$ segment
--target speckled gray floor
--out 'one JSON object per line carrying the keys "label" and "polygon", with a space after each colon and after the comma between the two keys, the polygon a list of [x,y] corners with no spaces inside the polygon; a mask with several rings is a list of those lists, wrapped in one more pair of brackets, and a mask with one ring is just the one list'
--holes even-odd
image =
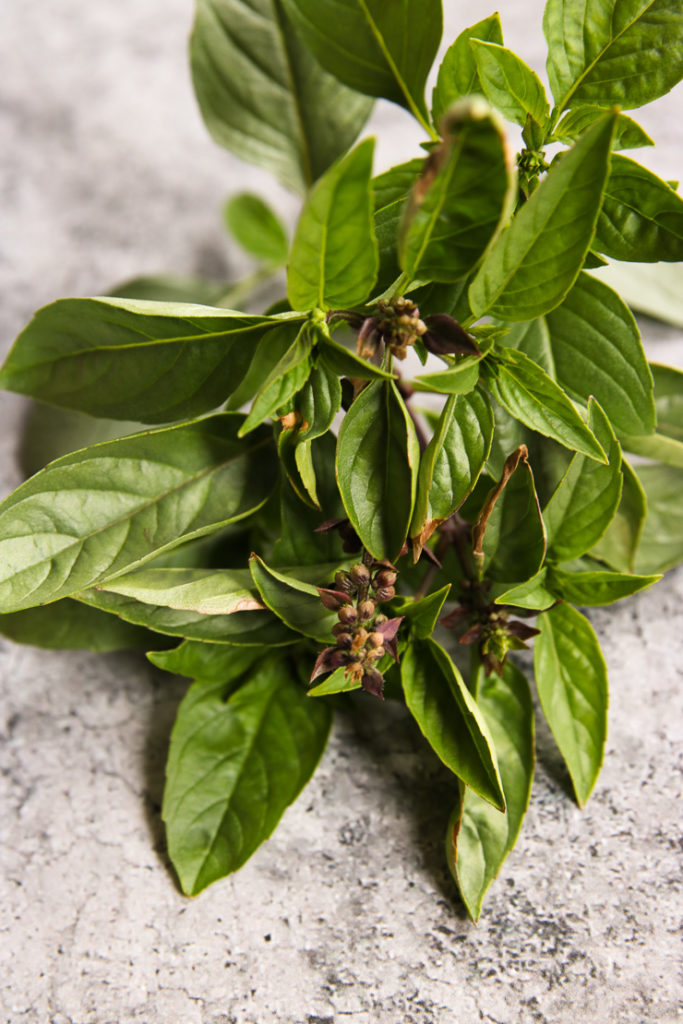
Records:
{"label": "speckled gray floor", "polygon": [[[268,843],[241,872],[191,901],[179,895],[164,858],[159,813],[166,738],[184,686],[128,656],[45,653],[0,642],[2,811],[0,915],[0,1009],[7,1024],[417,1024],[668,1024],[683,1019],[680,950],[682,690],[680,666],[682,573],[672,573],[654,592],[591,615],[604,646],[613,688],[606,765],[588,809],[580,813],[566,795],[567,780],[550,738],[539,725],[539,769],[525,832],[492,891],[478,928],[467,923],[443,866],[442,836],[451,796],[450,782],[395,708],[363,701],[356,716],[340,719],[318,774]],[[231,277],[244,268],[221,234],[219,212],[225,194],[247,186],[265,192],[291,222],[296,206],[268,177],[216,149],[196,115],[184,58],[191,0],[120,0],[114,4],[12,2],[0,9],[0,142],[2,345],[6,347],[36,307],[63,294],[97,294],[128,275],[163,270]],[[680,177],[679,97],[670,95],[642,119],[660,145],[641,159],[666,178]],[[507,41],[538,68],[542,65],[541,3],[513,1],[502,12]],[[15,454],[24,404],[14,396],[1,396],[0,475],[3,494],[19,480]],[[413,139],[401,114],[382,104],[376,117],[380,165],[412,153]],[[667,329],[646,326],[646,333],[656,357],[681,363],[681,346]],[[449,34],[489,12],[446,0]]]}

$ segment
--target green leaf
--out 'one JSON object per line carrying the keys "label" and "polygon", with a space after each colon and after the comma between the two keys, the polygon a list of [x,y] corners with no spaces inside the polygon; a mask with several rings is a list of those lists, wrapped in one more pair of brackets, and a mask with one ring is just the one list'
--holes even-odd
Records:
{"label": "green leaf", "polygon": [[[293,570],[296,575],[282,573],[270,567],[255,554],[250,559],[250,571],[255,584],[265,604],[291,629],[319,642],[326,643],[332,639],[332,628],[338,621],[336,614],[325,608],[320,599],[317,586],[326,587],[339,566],[310,566]],[[306,581],[315,580],[316,585]]]}
{"label": "green leaf", "polygon": [[296,410],[301,418],[296,427],[298,441],[311,441],[325,434],[330,428],[341,406],[341,385],[338,376],[321,359],[313,370],[306,384],[297,399]]}
{"label": "green leaf", "polygon": [[251,514],[265,502],[277,481],[277,462],[269,431],[258,431],[246,442],[238,442],[237,434],[243,418],[234,414],[221,414],[188,424],[150,431],[95,446],[57,460],[21,486],[0,505],[0,611],[12,611],[64,597],[130,570],[185,541],[207,534]]}
{"label": "green leaf", "polygon": [[0,615],[0,634],[15,642],[48,649],[71,650],[89,650],[97,652],[106,652],[122,650],[145,649],[155,642],[147,630],[124,623],[115,617],[66,598],[52,604]]}
{"label": "green leaf", "polygon": [[510,583],[521,582],[535,576],[543,562],[546,549],[546,535],[531,468],[528,461],[526,449],[523,449],[512,473],[502,487],[498,484],[487,501],[497,492],[495,503],[485,522],[485,530],[481,544],[486,576],[496,581]]}
{"label": "green leaf", "polygon": [[21,470],[25,477],[33,475],[52,461],[76,450],[133,433],[144,428],[144,424],[126,421],[103,419],[37,402],[31,402],[24,418],[18,455]]}
{"label": "green leaf", "polygon": [[623,481],[621,499],[615,515],[601,539],[590,551],[591,555],[605,562],[612,567],[623,572],[633,572],[637,551],[647,512],[647,502],[645,494],[637,476],[627,461],[623,457],[621,466]]}
{"label": "green leaf", "polygon": [[567,572],[551,565],[548,569],[548,582],[552,590],[560,597],[574,605],[589,606],[599,606],[608,605],[639,592],[651,586],[660,579],[660,575],[639,576],[607,571],[583,572]]}
{"label": "green leaf", "polygon": [[277,410],[284,405],[304,386],[311,372],[311,356],[315,335],[308,324],[304,324],[295,337],[288,349],[269,373],[255,397],[251,409],[240,430],[239,436],[242,437],[254,430],[266,419],[274,416]]}
{"label": "green leaf", "polygon": [[197,0],[196,16],[190,44],[190,58],[195,91],[204,120],[214,139],[241,158],[265,167],[294,189],[303,192],[350,146],[370,114],[371,102],[346,88],[323,70],[295,33],[278,0]]}
{"label": "green leaf", "polygon": [[150,662],[162,670],[198,681],[209,683],[220,683],[227,687],[232,683],[237,687],[244,679],[243,673],[268,652],[262,647],[245,647],[241,648],[189,640],[185,640],[171,650],[148,652],[147,657]]}
{"label": "green leaf", "polygon": [[477,384],[481,369],[480,356],[465,356],[449,369],[419,376],[413,381],[416,391],[426,391],[452,395],[465,395],[473,391]]}
{"label": "green leaf", "polygon": [[544,567],[530,579],[518,585],[509,588],[504,584],[491,589],[496,604],[536,611],[543,611],[555,604],[557,597],[546,587],[547,569]]}
{"label": "green leaf", "polygon": [[125,621],[146,627],[156,632],[219,644],[242,646],[278,646],[292,643],[298,638],[283,626],[261,603],[248,570],[200,570],[171,568],[141,570],[78,593],[77,599],[92,607],[113,613]]}
{"label": "green leaf", "polygon": [[602,763],[607,729],[608,688],[607,671],[597,638],[588,620],[570,605],[560,604],[544,613],[536,622],[541,631],[534,644],[534,662],[537,688],[543,711],[569,770],[577,800],[581,807],[585,804],[594,786]]}
{"label": "green leaf", "polygon": [[316,491],[320,507],[315,509],[302,501],[288,481],[283,481],[281,493],[281,536],[276,543],[272,558],[273,564],[277,566],[318,564],[343,561],[342,541],[337,531],[315,533],[316,529],[325,521],[344,518],[345,514],[338,491],[334,468],[336,440],[330,433],[311,443],[311,454],[316,483]]}
{"label": "green leaf", "polygon": [[165,274],[138,277],[121,282],[112,287],[106,294],[111,297],[142,300],[151,300],[169,303],[188,303],[215,306],[227,291],[225,284],[197,277]]}
{"label": "green leaf", "polygon": [[505,803],[492,740],[485,722],[455,665],[444,649],[430,639],[416,640],[408,646],[401,661],[401,678],[407,704],[421,731],[436,754],[454,774],[497,808],[504,809]]}
{"label": "green leaf", "polygon": [[661,261],[677,262],[683,259],[683,198],[667,183],[634,161],[621,155],[614,155],[611,170],[605,189],[604,201],[597,223],[593,247],[599,252],[613,259],[645,263]]}
{"label": "green leaf", "polygon": [[683,441],[683,370],[656,363],[650,363],[650,369],[654,380],[656,415],[658,432],[666,436],[679,441]]}
{"label": "green leaf", "polygon": [[644,313],[653,318],[683,328],[683,305],[680,300],[680,296],[683,292],[683,266],[669,263],[654,263],[642,265],[635,265],[625,262],[610,264],[600,270],[595,276],[618,292],[631,309]]}
{"label": "green leaf", "polygon": [[342,308],[359,304],[366,299],[374,284],[378,268],[378,255],[373,223],[371,180],[374,139],[367,139],[329,169],[308,196],[299,220],[292,245],[288,270],[288,298],[293,308],[300,310]]}
{"label": "green leaf", "polygon": [[678,565],[683,559],[683,504],[680,497],[683,492],[683,470],[669,466],[637,466],[637,475],[647,499],[647,516],[644,523],[635,560],[635,570],[640,573],[650,573],[663,572]]}
{"label": "green leaf", "polygon": [[446,845],[447,861],[469,914],[474,921],[478,919],[486,892],[498,874],[507,856],[516,843],[529,802],[535,765],[533,704],[527,680],[521,671],[508,662],[505,666],[502,678],[494,674],[487,679],[479,669],[478,705],[494,740],[507,811],[502,815],[472,791],[461,789],[460,798],[448,826]]}
{"label": "green leaf", "polygon": [[391,3],[378,0],[284,0],[285,9],[311,51],[326,69],[347,85],[361,92],[391,100],[408,108],[424,123],[426,112],[424,97],[425,82],[438,49],[442,32],[442,0],[397,0]]}
{"label": "green leaf", "polygon": [[415,506],[409,532],[414,545],[422,546],[437,527],[461,505],[476,483],[489,455],[493,434],[493,413],[485,392],[479,388],[467,395],[449,398],[443,409],[433,436],[420,460]]}
{"label": "green leaf", "polygon": [[538,364],[549,377],[556,381],[555,363],[546,318],[541,317],[536,319],[511,325],[507,334],[499,341],[504,347],[515,348]]}
{"label": "green leaf", "polygon": [[419,459],[419,447],[412,420],[394,383],[374,382],[367,386],[352,404],[341,426],[337,447],[336,468],[338,486],[346,512],[364,546],[377,559],[396,559],[405,542],[411,518],[416,487]]}
{"label": "green leaf", "polygon": [[483,362],[482,366],[486,382],[494,398],[508,413],[531,429],[551,438],[566,448],[580,452],[597,461],[604,461],[604,452],[594,436],[561,388],[530,359],[521,352],[510,348],[502,348]]}
{"label": "green leaf", "polygon": [[[607,108],[598,106],[580,106],[568,112],[554,130],[552,138],[570,145],[574,143],[592,124],[609,112]],[[613,145],[614,150],[637,148],[654,145],[654,142],[641,126],[624,114],[618,115]]]}
{"label": "green leaf", "polygon": [[96,299],[62,299],[39,310],[15,342],[0,375],[0,386],[53,404],[106,418],[140,420],[146,423],[168,422],[209,412],[223,402],[234,389],[246,371],[257,341],[269,328],[279,323],[302,321],[295,313],[277,317],[252,316],[228,310],[183,304],[100,298]]}
{"label": "green leaf", "polygon": [[399,599],[400,603],[392,605],[392,614],[398,614],[404,617],[406,623],[410,628],[412,636],[418,639],[430,638],[436,626],[444,604],[448,598],[452,584],[448,584],[439,590],[420,599]]}
{"label": "green leaf", "polygon": [[477,319],[487,313],[507,321],[529,320],[548,312],[562,301],[578,276],[589,248],[598,217],[609,165],[609,155],[617,114],[609,114],[591,127],[575,146],[554,163],[547,176],[516,214],[508,228],[501,233],[486,254],[482,265],[469,290],[469,298],[473,313]]}
{"label": "green leaf", "polygon": [[548,535],[548,553],[560,561],[577,558],[593,547],[604,534],[618,507],[622,491],[621,450],[609,422],[597,403],[591,400],[589,404],[589,423],[608,457],[608,465],[600,464],[577,453],[543,512]]}
{"label": "green leaf", "polygon": [[288,253],[288,241],[284,227],[274,211],[258,196],[251,193],[243,192],[231,197],[225,205],[224,214],[225,222],[229,231],[242,248],[258,260],[274,266],[281,266],[286,262]]}
{"label": "green leaf", "polygon": [[597,399],[619,434],[648,434],[655,429],[655,412],[651,375],[642,346],[637,325],[630,311],[617,294],[599,280],[583,272],[562,304],[548,314],[547,321],[557,381],[572,397],[585,404],[591,395]]}
{"label": "green leaf", "polygon": [[424,159],[415,159],[396,166],[372,179],[372,185],[374,200],[374,227],[379,249],[379,269],[376,289],[379,293],[385,291],[400,274],[397,251],[397,239],[404,206],[408,197],[424,166]]}
{"label": "green leaf", "polygon": [[366,380],[393,380],[393,375],[375,366],[348,349],[337,341],[328,333],[321,333],[320,340],[320,353],[323,361],[328,369],[339,376],[344,376]]}
{"label": "green leaf", "polygon": [[641,106],[668,92],[679,80],[683,49],[683,23],[678,8],[667,0],[594,0],[588,3],[576,3],[571,0],[547,0],[543,24],[549,52],[547,70],[558,111],[583,104],[618,105],[628,110]]}
{"label": "green leaf", "polygon": [[497,12],[463,31],[446,52],[439,68],[437,80],[432,97],[433,117],[434,123],[438,126],[445,112],[455,101],[472,94],[482,92],[475,59],[469,44],[470,39],[486,40],[499,44],[503,44],[503,35],[499,16]]}
{"label": "green leaf", "polygon": [[246,371],[232,392],[225,406],[230,410],[237,410],[252,400],[262,387],[264,382],[271,374],[273,369],[285,356],[295,341],[302,326],[301,320],[294,322],[283,322],[269,327],[259,340],[254,348]]}
{"label": "green leaf", "polygon": [[516,191],[516,176],[508,161],[503,125],[482,99],[476,97],[463,101],[449,112],[442,125],[443,142],[431,155],[405,209],[399,240],[399,264],[411,279],[422,278],[430,281],[451,282],[463,277],[477,263],[499,226],[507,220]]}
{"label": "green leaf", "polygon": [[474,39],[469,44],[473,52],[481,85],[488,100],[506,119],[525,127],[528,116],[540,127],[548,121],[549,106],[542,83],[534,71],[514,53],[499,43]]}
{"label": "green leaf", "polygon": [[628,452],[650,459],[659,461],[668,465],[683,469],[683,442],[671,438],[658,432],[653,434],[642,436],[635,436],[627,435],[622,438],[622,444]]}
{"label": "green leaf", "polygon": [[290,664],[280,659],[263,661],[250,675],[247,682],[225,699],[225,683],[194,683],[180,707],[171,738],[162,813],[165,822],[169,854],[186,895],[195,895],[216,880],[238,869],[272,832],[287,806],[292,803],[312,774],[326,744],[331,721],[329,704],[309,701]]}
{"label": "green leaf", "polygon": [[347,677],[344,666],[341,666],[324,679],[323,681],[318,683],[307,691],[307,696],[312,697],[323,697],[345,692],[349,692],[361,689],[361,681]]}

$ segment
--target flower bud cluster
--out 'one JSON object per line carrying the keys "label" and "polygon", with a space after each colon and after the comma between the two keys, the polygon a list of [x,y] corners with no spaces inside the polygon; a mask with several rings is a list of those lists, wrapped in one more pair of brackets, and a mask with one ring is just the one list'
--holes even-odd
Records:
{"label": "flower bud cluster", "polygon": [[419,308],[409,299],[402,297],[396,297],[388,303],[380,300],[378,304],[378,308],[380,315],[378,319],[378,329],[383,339],[385,344],[398,359],[405,359],[408,347],[414,345],[415,341],[427,332],[427,326],[421,318]]}

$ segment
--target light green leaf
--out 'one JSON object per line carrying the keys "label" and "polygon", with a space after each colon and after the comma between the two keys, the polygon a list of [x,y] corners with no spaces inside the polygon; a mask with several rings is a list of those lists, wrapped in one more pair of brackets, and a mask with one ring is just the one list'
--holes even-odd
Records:
{"label": "light green leaf", "polygon": [[654,319],[683,328],[683,304],[680,297],[683,292],[683,266],[678,264],[660,263],[637,265],[626,262],[614,262],[594,273],[596,277],[617,291],[631,309],[646,314]]}
{"label": "light green leaf", "polygon": [[134,433],[145,428],[143,424],[134,422],[96,418],[89,415],[36,402],[30,402],[23,424],[18,455],[21,470],[25,477],[31,476],[55,459],[79,449]]}
{"label": "light green leaf", "polygon": [[473,39],[469,44],[473,52],[481,85],[488,100],[505,118],[525,127],[528,116],[540,127],[548,121],[549,106],[542,83],[534,71],[513,52],[496,42]]}
{"label": "light green leaf", "polygon": [[448,584],[439,590],[420,599],[405,598],[400,604],[392,605],[392,614],[404,616],[405,624],[409,626],[412,636],[419,639],[430,638],[436,626],[444,604],[448,598],[452,584]]}
{"label": "light green leaf", "polygon": [[534,662],[537,688],[543,711],[569,770],[577,800],[581,807],[585,804],[594,786],[602,763],[607,729],[608,685],[606,666],[595,634],[588,620],[569,604],[560,604],[544,613],[536,622],[541,631],[534,644]]}
{"label": "light green leaf", "polygon": [[413,279],[445,282],[454,281],[466,275],[477,263],[499,226],[505,223],[510,213],[516,190],[516,174],[508,161],[503,124],[482,99],[475,97],[461,102],[449,112],[442,125],[443,142],[431,155],[404,211],[399,240],[399,258],[402,269]]}
{"label": "light green leaf", "polygon": [[236,647],[189,640],[185,640],[171,650],[148,652],[147,657],[150,662],[164,671],[207,683],[221,683],[228,689],[233,682],[235,689],[244,679],[243,673],[257,661],[261,660],[268,651],[262,647]]}
{"label": "light green leaf", "polygon": [[183,304],[100,298],[96,299],[62,299],[39,310],[15,342],[0,375],[0,386],[57,405],[94,415],[115,419],[142,420],[146,423],[167,422],[206,413],[221,404],[238,385],[249,365],[257,340],[277,323],[301,322],[302,317],[292,313],[277,317],[252,316],[228,310]]}
{"label": "light green leaf", "polygon": [[349,692],[361,689],[362,685],[360,680],[355,680],[351,678],[347,677],[344,665],[334,671],[322,681],[310,688],[307,692],[307,696],[312,697],[323,697],[345,692]]}
{"label": "light green leaf", "polygon": [[549,554],[561,561],[577,558],[593,547],[603,535],[616,512],[621,497],[622,481],[620,448],[609,422],[596,402],[590,401],[589,406],[589,423],[609,459],[608,465],[598,463],[578,453],[574,456],[566,473],[543,511],[543,516],[547,529]]}
{"label": "light green leaf", "polygon": [[546,318],[541,317],[530,321],[510,325],[509,332],[499,341],[503,346],[517,349],[538,364],[549,377],[556,381],[555,363]]}
{"label": "light green leaf", "polygon": [[169,854],[186,895],[195,895],[216,880],[238,869],[272,832],[287,806],[292,803],[312,774],[326,744],[331,720],[329,703],[308,701],[291,665],[282,659],[265,661],[249,672],[248,680],[225,700],[226,683],[194,683],[180,707],[171,738],[162,813],[165,822]]}
{"label": "light green leaf", "polygon": [[393,375],[372,364],[359,356],[334,339],[327,331],[321,334],[320,345],[321,357],[328,369],[339,376],[346,376],[363,380],[393,380]]}
{"label": "light green leaf", "polygon": [[676,440],[658,432],[649,435],[641,436],[626,435],[622,439],[624,450],[637,455],[683,469],[683,442]]}
{"label": "light green leaf", "polygon": [[656,414],[658,432],[675,440],[683,441],[683,370],[656,363],[651,363],[650,367],[654,381]]}
{"label": "light green leaf", "polygon": [[676,262],[683,259],[683,198],[667,183],[634,161],[621,155],[614,155],[611,170],[605,189],[604,201],[597,223],[593,248],[612,259],[644,263],[663,261]]}
{"label": "light green leaf", "polygon": [[408,646],[401,660],[401,678],[407,704],[421,731],[436,754],[453,773],[482,797],[501,811],[506,805],[497,765],[493,741],[483,717],[457,669],[446,652],[431,639],[416,640]]}
{"label": "light green leaf", "polygon": [[506,812],[502,814],[472,791],[461,788],[460,797],[448,827],[446,845],[447,861],[469,914],[475,922],[479,917],[485,895],[517,840],[530,798],[535,762],[533,705],[527,680],[521,671],[509,662],[505,665],[502,679],[494,674],[487,679],[479,669],[478,705],[494,740],[506,803]]}
{"label": "light green leaf", "polygon": [[422,546],[437,527],[459,507],[474,487],[489,455],[493,434],[493,413],[485,392],[479,388],[469,394],[448,399],[441,414],[433,436],[420,460],[415,506],[409,532],[414,548]]}
{"label": "light green leaf", "polygon": [[643,349],[637,325],[630,311],[617,294],[599,280],[583,272],[562,304],[547,315],[547,322],[557,381],[572,397],[585,404],[591,394],[598,400],[618,434],[646,434],[654,431],[655,413],[651,375]]}
{"label": "light green leaf", "polygon": [[275,566],[284,566],[318,564],[343,560],[342,541],[337,530],[319,533],[314,531],[325,521],[345,518],[345,514],[338,491],[334,468],[336,440],[332,434],[327,434],[311,443],[311,457],[316,483],[316,493],[321,508],[313,508],[302,500],[288,481],[283,481],[281,492],[281,536],[275,544],[272,561]]}
{"label": "light green leaf", "polygon": [[285,9],[311,51],[326,69],[347,85],[369,95],[386,98],[406,107],[422,121],[426,113],[424,98],[425,82],[439,46],[442,32],[442,8],[440,0],[361,0],[284,0]]}
{"label": "light green leaf", "polygon": [[[596,121],[608,113],[608,108],[596,106],[580,106],[568,112],[562,119],[553,132],[553,139],[571,145]],[[654,145],[654,142],[641,126],[624,114],[618,115],[613,145],[614,150],[637,148]]]}
{"label": "light green leaf", "polygon": [[274,416],[277,410],[284,405],[304,386],[311,372],[311,355],[315,339],[315,335],[307,323],[296,334],[290,346],[267,376],[255,397],[251,409],[240,430],[239,436],[243,437],[259,426],[266,419]]}
{"label": "light green leaf", "polygon": [[543,24],[549,52],[547,70],[558,111],[583,104],[618,105],[628,110],[641,106],[668,92],[679,80],[683,49],[683,20],[678,9],[667,0],[588,0],[584,4],[570,0],[547,0]]}
{"label": "light green leaf", "polygon": [[337,482],[346,512],[363,544],[375,558],[392,560],[397,557],[406,539],[414,502],[419,460],[419,447],[412,420],[394,383],[374,382],[367,386],[354,401],[343,422],[339,434],[336,462]]}
{"label": "light green leaf", "polygon": [[396,166],[372,179],[372,185],[374,200],[374,227],[379,249],[379,269],[376,287],[377,292],[384,292],[400,274],[397,251],[397,244],[399,228],[405,203],[424,166],[424,159],[415,159]]}
{"label": "light green leaf", "polygon": [[359,304],[366,299],[375,282],[378,268],[378,254],[373,222],[371,180],[374,139],[367,139],[329,169],[312,190],[303,208],[293,240],[288,271],[288,297],[293,308],[300,310],[342,308]]}
{"label": "light green leaf", "polygon": [[438,126],[445,112],[456,101],[474,93],[481,93],[482,89],[475,60],[469,44],[470,39],[488,40],[494,43],[503,44],[503,35],[499,16],[497,12],[464,30],[446,52],[439,68],[437,82],[432,95],[433,117],[434,123]]}
{"label": "light green leaf", "polygon": [[414,386],[417,391],[426,391],[452,395],[465,395],[473,391],[479,379],[481,369],[480,356],[465,356],[449,369],[419,376],[414,380]]}
{"label": "light green leaf", "polygon": [[309,442],[325,434],[330,428],[341,406],[341,385],[338,376],[321,359],[311,372],[310,377],[297,399],[296,410],[301,418],[296,426],[297,440]]}
{"label": "light green leaf", "polygon": [[265,502],[277,481],[277,462],[269,431],[257,432],[245,443],[236,439],[243,417],[225,413],[188,424],[150,431],[95,446],[57,460],[21,486],[0,505],[0,611],[12,611],[64,597],[132,569],[187,540],[207,534],[251,514]]}
{"label": "light green leaf", "polygon": [[671,466],[646,465],[637,467],[636,472],[647,499],[647,512],[636,555],[635,568],[638,573],[650,573],[663,572],[678,565],[683,559],[683,503],[680,498],[683,493],[683,470]]}
{"label": "light green leaf", "polygon": [[76,598],[89,606],[113,613],[125,621],[143,626],[160,633],[219,644],[254,647],[287,645],[298,639],[262,605],[248,570],[200,570],[171,568],[139,570],[79,593]]}
{"label": "light green leaf", "polygon": [[546,536],[540,508],[535,489],[533,474],[524,448],[515,468],[498,494],[486,521],[481,547],[484,557],[484,570],[487,577],[499,582],[511,583],[525,581],[537,573],[543,562],[546,549]]}
{"label": "light green leaf", "polygon": [[230,197],[225,206],[224,215],[226,226],[233,237],[247,252],[258,260],[274,266],[281,266],[287,261],[288,242],[285,230],[280,220],[268,204],[260,197],[251,193],[243,192]]}
{"label": "light green leaf", "polygon": [[502,348],[493,356],[488,357],[482,365],[486,382],[494,398],[508,413],[531,429],[551,438],[565,447],[582,453],[600,462],[604,461],[604,452],[594,436],[561,388],[530,359],[521,352],[510,348]]}
{"label": "light green leaf", "polygon": [[500,605],[508,605],[513,607],[536,611],[544,611],[555,603],[557,597],[546,587],[547,569],[545,566],[530,579],[509,589],[505,584],[492,588],[495,602]]}
{"label": "light green leaf", "polygon": [[[270,567],[255,554],[250,559],[250,571],[255,584],[265,604],[291,629],[319,642],[328,643],[332,637],[332,628],[338,620],[336,614],[326,609],[320,599],[317,586],[326,587],[339,566],[310,566],[293,570],[293,574],[285,574]],[[314,579],[316,585],[306,581]]]}
{"label": "light green leaf", "polygon": [[226,284],[197,277],[165,274],[132,278],[116,284],[107,292],[107,296],[130,299],[159,301],[169,303],[188,303],[215,306],[226,293]]}
{"label": "light green leaf", "polygon": [[647,502],[645,493],[636,474],[627,461],[623,457],[621,466],[623,481],[621,499],[615,515],[601,539],[589,552],[592,556],[605,562],[613,568],[623,572],[633,572],[637,551],[647,512]]}
{"label": "light green leaf", "polygon": [[148,631],[122,622],[116,617],[81,604],[69,598],[51,604],[0,615],[0,634],[17,643],[35,646],[40,648],[66,650],[89,650],[97,652],[107,652],[121,650],[146,649],[160,640],[152,637]]}
{"label": "light green leaf", "polygon": [[557,596],[575,605],[586,606],[599,606],[608,605],[648,588],[661,579],[660,575],[640,576],[608,571],[568,572],[551,565],[548,569],[548,584]]}
{"label": "light green leaf", "polygon": [[561,302],[578,276],[589,248],[597,220],[609,166],[609,155],[617,114],[610,114],[591,127],[575,146],[555,162],[546,177],[487,252],[481,267],[469,290],[469,300],[474,315],[478,318],[487,313],[507,321],[529,320],[548,312]]}
{"label": "light green leaf", "polygon": [[195,90],[205,123],[216,141],[242,158],[265,167],[294,189],[303,192],[350,146],[370,114],[371,102],[346,88],[323,70],[295,33],[278,0],[197,0],[196,16],[190,44],[190,59]]}

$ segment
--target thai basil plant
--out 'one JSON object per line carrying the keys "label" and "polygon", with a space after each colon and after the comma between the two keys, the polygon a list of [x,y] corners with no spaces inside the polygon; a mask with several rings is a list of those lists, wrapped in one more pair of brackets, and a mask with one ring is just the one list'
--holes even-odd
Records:
{"label": "thai basil plant", "polygon": [[[536,73],[506,47],[497,13],[464,30],[444,53],[429,102],[424,88],[442,38],[441,0],[199,0],[190,49],[200,111],[214,139],[302,194],[302,210],[290,245],[278,215],[255,195],[235,195],[226,208],[227,227],[259,264],[249,280],[227,289],[201,281],[137,280],[112,297],[63,299],[39,310],[13,346],[0,377],[4,387],[82,417],[89,444],[49,462],[0,505],[1,632],[26,643],[107,650],[145,646],[154,665],[193,680],[171,734],[163,809],[170,855],[185,893],[192,895],[241,866],[268,835],[309,778],[323,752],[337,704],[399,700],[453,776],[452,814],[445,824],[447,861],[472,919],[520,831],[534,774],[534,703],[528,678],[509,654],[532,644],[536,693],[572,780],[577,802],[584,805],[596,782],[606,745],[608,694],[605,662],[584,607],[610,604],[646,588],[682,559],[680,495],[683,479],[682,372],[646,361],[632,311],[595,272],[609,260],[650,263],[683,257],[683,203],[675,187],[620,151],[653,145],[645,131],[626,113],[670,91],[681,75],[683,17],[673,0],[548,0],[544,18],[551,100]],[[423,145],[407,163],[373,174],[373,138],[357,142],[374,96],[400,104],[422,127]],[[278,275],[286,264],[286,294],[262,313],[236,311],[255,282]],[[95,436],[88,417],[104,419]],[[516,125],[520,152],[509,145]]]}

